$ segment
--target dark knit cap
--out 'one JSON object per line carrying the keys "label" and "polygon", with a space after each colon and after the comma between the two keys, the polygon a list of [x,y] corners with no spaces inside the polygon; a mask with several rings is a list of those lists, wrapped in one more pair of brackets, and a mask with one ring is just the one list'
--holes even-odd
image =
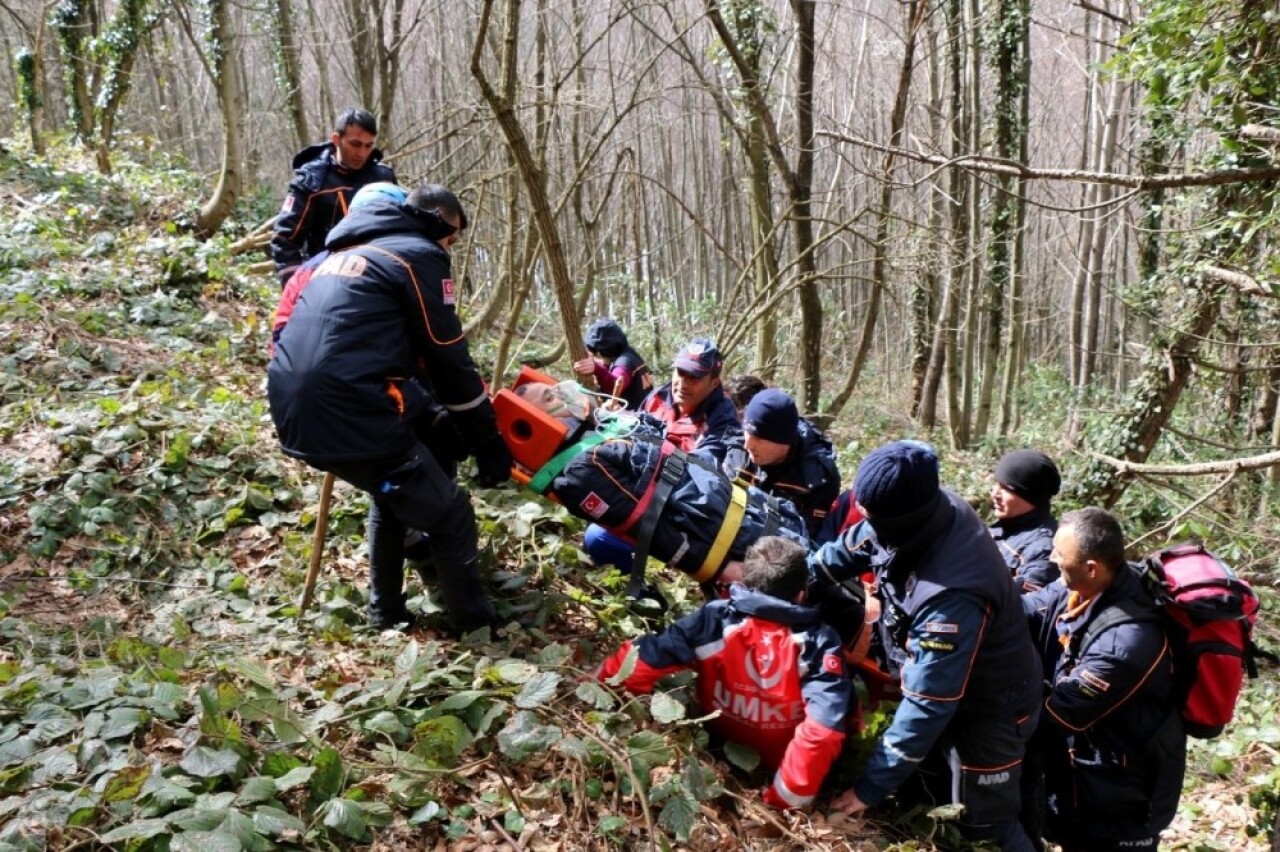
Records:
{"label": "dark knit cap", "polygon": [[1042,452],[1031,449],[1020,449],[1008,453],[1002,457],[996,467],[994,477],[999,484],[1036,506],[1046,506],[1059,491],[1061,484],[1060,473],[1053,461]]}
{"label": "dark knit cap", "polygon": [[675,358],[674,365],[676,369],[687,373],[697,378],[709,375],[719,376],[722,365],[722,357],[715,343],[708,338],[698,337],[685,344]]}
{"label": "dark knit cap", "polygon": [[767,388],[754,396],[745,408],[743,419],[743,428],[746,433],[767,441],[790,445],[798,435],[799,417],[795,403],[788,394],[775,388]]}
{"label": "dark knit cap", "polygon": [[928,444],[916,441],[898,441],[883,445],[869,453],[859,465],[854,483],[854,491],[858,503],[872,516],[880,518],[894,518],[907,515],[930,504],[939,494],[939,466],[937,454]]}

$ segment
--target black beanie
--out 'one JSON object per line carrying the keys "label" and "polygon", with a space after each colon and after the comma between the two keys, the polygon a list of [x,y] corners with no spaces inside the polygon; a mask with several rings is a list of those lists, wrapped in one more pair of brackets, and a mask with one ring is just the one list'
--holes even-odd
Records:
{"label": "black beanie", "polygon": [[1060,474],[1054,462],[1042,452],[1031,449],[1021,449],[1005,454],[997,464],[994,475],[999,484],[1036,506],[1046,506],[1059,491],[1061,484]]}
{"label": "black beanie", "polygon": [[743,414],[743,429],[745,433],[773,443],[789,445],[795,441],[798,434],[799,424],[799,417],[795,403],[789,395],[777,388],[768,388],[756,394],[747,405]]}

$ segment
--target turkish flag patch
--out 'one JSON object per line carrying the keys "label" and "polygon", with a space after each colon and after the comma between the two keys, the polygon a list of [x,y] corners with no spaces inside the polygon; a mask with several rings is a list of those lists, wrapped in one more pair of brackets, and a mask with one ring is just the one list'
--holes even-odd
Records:
{"label": "turkish flag patch", "polygon": [[456,289],[454,279],[444,279],[442,282],[442,298],[445,305],[456,305]]}
{"label": "turkish flag patch", "polygon": [[591,517],[597,519],[603,516],[610,506],[600,497],[595,492],[591,492],[581,501],[580,505],[583,511]]}
{"label": "turkish flag patch", "polygon": [[292,193],[288,193],[283,203],[281,212],[287,213],[292,211],[294,206],[294,197]]}
{"label": "turkish flag patch", "polygon": [[842,659],[838,655],[828,654],[823,657],[822,667],[824,671],[830,674],[839,676],[844,674],[844,667]]}

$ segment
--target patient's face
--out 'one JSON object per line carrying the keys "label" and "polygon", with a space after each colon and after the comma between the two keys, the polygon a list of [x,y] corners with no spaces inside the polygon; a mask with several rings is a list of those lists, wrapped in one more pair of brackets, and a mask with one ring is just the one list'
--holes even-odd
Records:
{"label": "patient's face", "polygon": [[590,416],[593,406],[593,401],[576,382],[568,381],[553,385],[533,383],[523,385],[516,389],[517,395],[529,402],[541,411],[559,419],[581,421],[585,420]]}

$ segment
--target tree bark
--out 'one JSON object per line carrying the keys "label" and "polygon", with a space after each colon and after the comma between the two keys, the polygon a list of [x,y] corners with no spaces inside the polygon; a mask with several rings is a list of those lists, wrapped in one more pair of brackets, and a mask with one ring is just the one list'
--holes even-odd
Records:
{"label": "tree bark", "polygon": [[222,162],[218,183],[211,197],[201,208],[196,218],[196,233],[203,238],[213,236],[230,213],[241,191],[242,175],[242,145],[240,121],[246,110],[241,98],[238,61],[235,53],[238,49],[232,19],[231,0],[209,0],[210,32],[215,80],[222,119]]}
{"label": "tree bark", "polygon": [[[892,220],[893,174],[897,157],[892,153],[886,153],[882,167],[881,185],[873,250],[870,299],[865,311],[858,345],[844,383],[823,413],[831,417],[837,416],[852,395],[868,357],[873,340],[883,291],[887,284],[889,247],[889,233]],[[907,7],[904,49],[890,123],[890,147],[897,150],[904,132],[918,34],[925,20],[928,4],[919,0],[910,0]]]}
{"label": "tree bark", "polygon": [[296,147],[300,150],[309,143],[310,133],[306,118],[305,104],[302,85],[301,56],[295,30],[292,0],[275,0],[275,27],[277,62],[281,87],[293,128]]}
{"label": "tree bark", "polygon": [[480,22],[471,58],[471,73],[492,113],[515,160],[516,167],[528,196],[559,309],[566,342],[572,359],[576,361],[588,357],[581,335],[580,312],[574,300],[574,289],[566,261],[559,231],[547,193],[546,174],[535,160],[527,138],[513,105],[515,70],[518,57],[520,0],[507,0],[502,56],[504,91],[500,93],[493,87],[484,69],[482,59],[492,17],[494,0],[485,0],[482,7]]}

